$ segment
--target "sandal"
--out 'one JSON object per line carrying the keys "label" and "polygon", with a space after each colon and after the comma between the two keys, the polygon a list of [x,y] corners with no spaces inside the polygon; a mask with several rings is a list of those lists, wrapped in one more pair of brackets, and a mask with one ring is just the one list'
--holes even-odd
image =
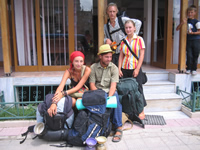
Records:
{"label": "sandal", "polygon": [[[122,134],[118,135],[115,134],[112,139],[112,142],[117,142],[121,141],[123,133],[124,132],[120,129],[116,129],[116,132],[120,132]],[[118,137],[118,139],[115,139],[115,137]]]}

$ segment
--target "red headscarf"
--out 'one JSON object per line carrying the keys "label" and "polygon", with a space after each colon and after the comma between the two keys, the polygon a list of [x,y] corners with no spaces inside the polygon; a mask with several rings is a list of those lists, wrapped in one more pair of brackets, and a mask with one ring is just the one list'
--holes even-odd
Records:
{"label": "red headscarf", "polygon": [[70,71],[72,69],[73,65],[72,64],[75,57],[80,56],[83,58],[84,61],[85,57],[83,53],[79,51],[75,51],[71,53],[70,58]]}

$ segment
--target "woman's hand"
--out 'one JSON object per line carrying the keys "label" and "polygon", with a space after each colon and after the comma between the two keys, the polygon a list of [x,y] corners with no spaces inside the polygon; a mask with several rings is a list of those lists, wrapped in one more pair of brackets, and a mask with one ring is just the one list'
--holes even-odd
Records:
{"label": "woman's hand", "polygon": [[52,99],[52,103],[56,103],[57,104],[59,100],[63,97],[63,94],[60,92],[56,92],[58,93],[55,93],[53,98]]}
{"label": "woman's hand", "polygon": [[109,39],[107,39],[106,41],[106,45],[107,44],[111,45],[112,43],[113,42]]}
{"label": "woman's hand", "polygon": [[119,71],[119,76],[122,77],[123,77],[123,74],[120,68]]}
{"label": "woman's hand", "polygon": [[49,115],[49,116],[53,117],[53,115],[56,115],[57,111],[57,105],[55,104],[51,104],[50,108],[47,110],[47,111]]}
{"label": "woman's hand", "polygon": [[133,77],[136,78],[137,77],[139,73],[139,69],[136,68],[133,72]]}

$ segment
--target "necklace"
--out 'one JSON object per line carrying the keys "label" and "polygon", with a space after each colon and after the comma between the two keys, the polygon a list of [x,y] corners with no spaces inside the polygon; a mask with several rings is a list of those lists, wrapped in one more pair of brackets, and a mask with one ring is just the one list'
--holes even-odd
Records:
{"label": "necklace", "polygon": [[79,82],[81,78],[81,71],[77,71],[73,70],[72,76],[73,74],[72,78],[74,81]]}

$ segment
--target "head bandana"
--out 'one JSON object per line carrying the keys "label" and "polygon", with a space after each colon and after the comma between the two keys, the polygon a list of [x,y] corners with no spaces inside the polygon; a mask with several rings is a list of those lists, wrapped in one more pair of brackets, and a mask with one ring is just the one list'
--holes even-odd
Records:
{"label": "head bandana", "polygon": [[80,56],[83,58],[84,61],[85,57],[83,53],[79,51],[75,51],[71,53],[70,58],[70,71],[72,69],[73,65],[72,64],[75,57]]}

